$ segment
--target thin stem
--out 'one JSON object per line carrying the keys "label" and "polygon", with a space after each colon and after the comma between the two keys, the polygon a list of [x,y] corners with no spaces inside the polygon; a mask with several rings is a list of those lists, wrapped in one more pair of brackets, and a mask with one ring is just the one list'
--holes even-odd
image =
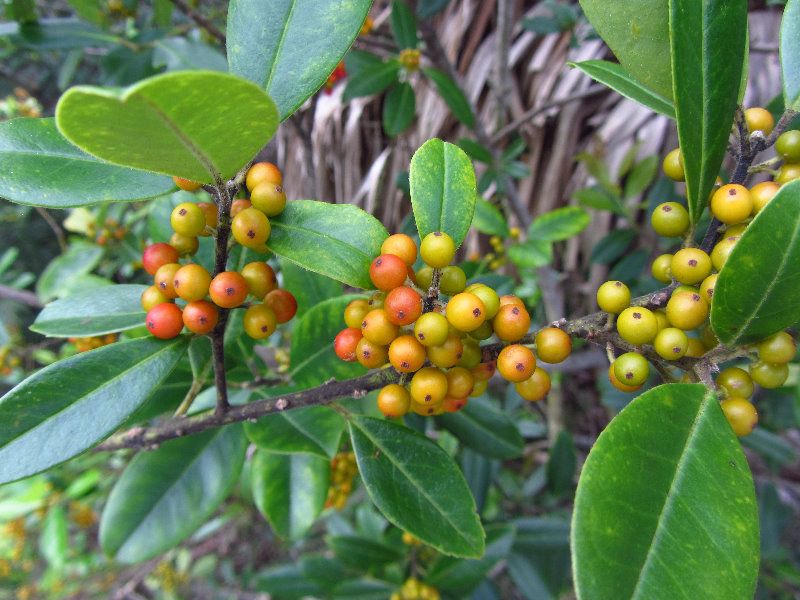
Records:
{"label": "thin stem", "polygon": [[221,41],[224,46],[226,43],[226,35],[219,29],[206,17],[190,6],[183,0],[170,0],[178,10],[203,28],[214,37]]}

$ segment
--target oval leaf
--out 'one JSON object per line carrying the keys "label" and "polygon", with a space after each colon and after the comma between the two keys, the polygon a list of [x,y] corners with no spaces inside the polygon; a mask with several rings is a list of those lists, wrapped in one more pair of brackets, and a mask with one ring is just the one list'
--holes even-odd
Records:
{"label": "oval leaf", "polygon": [[41,302],[45,303],[62,294],[65,289],[69,287],[71,280],[79,276],[88,274],[100,261],[103,255],[103,248],[93,244],[80,242],[71,244],[65,253],[53,259],[43,271],[36,285],[36,291]]}
{"label": "oval leaf", "polygon": [[3,424],[0,434],[0,484],[32,475],[65,461],[95,445],[109,435],[145,402],[172,370],[187,348],[188,340],[182,337],[167,341],[147,337],[109,345],[56,362],[37,372],[0,398],[0,420]]}
{"label": "oval leaf", "polygon": [[711,321],[713,329],[722,343],[733,346],[755,342],[800,321],[800,304],[797,300],[798,287],[797,276],[800,271],[800,181],[793,181],[784,185],[758,214],[734,248],[719,275],[711,306]]}
{"label": "oval leaf", "polygon": [[292,338],[290,354],[291,376],[296,385],[306,388],[321,384],[333,378],[341,381],[365,374],[367,370],[357,362],[349,363],[342,361],[334,352],[333,341],[337,334],[346,327],[343,318],[344,308],[357,296],[342,296],[322,302],[313,308],[296,324]]}
{"label": "oval leaf", "polygon": [[267,519],[277,535],[284,538],[295,539],[305,534],[320,514],[324,508],[330,483],[330,466],[327,460],[308,454],[277,454],[260,450],[254,454],[251,469],[253,495],[257,508]]}
{"label": "oval leaf", "polygon": [[670,33],[668,0],[656,0],[649,2],[645,11],[640,0],[617,0],[611,3],[604,0],[581,0],[580,3],[585,15],[602,38],[609,46],[627,73],[644,86],[668,100],[673,98],[672,81],[670,63]]}
{"label": "oval leaf", "polygon": [[101,546],[108,555],[124,564],[144,561],[178,544],[199,528],[229,494],[238,479],[245,458],[247,443],[240,425],[234,424],[164,443],[157,450],[141,452],[132,460],[112,490],[101,518],[99,536]]}
{"label": "oval leaf", "polygon": [[591,222],[591,216],[582,208],[574,206],[568,206],[547,212],[535,219],[528,229],[528,239],[545,242],[555,242],[565,240],[581,232]]}
{"label": "oval leaf", "polygon": [[445,554],[474,558],[484,555],[484,533],[476,511],[476,506],[461,472],[449,456],[431,440],[417,432],[392,422],[361,416],[351,416],[349,423],[349,430],[361,477],[373,502],[388,520]]}
{"label": "oval leaf", "polygon": [[324,539],[336,556],[344,565],[362,571],[371,571],[376,568],[405,558],[405,553],[399,548],[393,545],[362,536],[354,535],[329,535]]}
{"label": "oval leaf", "polygon": [[420,239],[433,232],[442,231],[452,236],[457,248],[464,239],[472,221],[477,191],[474,171],[468,156],[459,147],[438,139],[431,139],[420,147],[412,157],[409,176],[412,205]]}
{"label": "oval leaf", "polygon": [[[73,143],[91,154],[109,162],[211,184],[230,178],[250,160],[274,134],[279,123],[276,106],[263,90],[251,82],[229,74],[211,71],[179,71],[155,76],[124,89],[101,88],[89,86],[74,86],[62,96],[56,108],[56,123],[62,134]],[[230,134],[236,131],[236,144],[231,143]]]}
{"label": "oval leaf", "polygon": [[407,82],[400,82],[393,87],[386,97],[383,108],[383,127],[388,136],[396,136],[403,132],[410,126],[414,116],[416,99],[412,86]]}
{"label": "oval leaf", "polygon": [[54,119],[40,118],[18,118],[0,124],[0,155],[4,168],[0,173],[0,195],[15,203],[56,208],[64,208],[89,205],[100,202],[142,200],[162,195],[174,190],[174,182],[168,177],[106,163],[84,152],[67,141],[56,129]]}
{"label": "oval leaf", "polygon": [[498,208],[493,204],[478,196],[476,200],[475,210],[472,224],[476,230],[482,233],[490,235],[496,235],[502,237],[508,237],[510,233],[507,222]]}
{"label": "oval leaf", "polygon": [[416,22],[410,8],[405,3],[394,0],[392,3],[390,19],[394,38],[398,46],[401,50],[406,49],[412,49],[417,47],[418,42]]}
{"label": "oval leaf", "polygon": [[440,95],[457,119],[466,126],[471,128],[474,124],[474,115],[470,106],[469,102],[461,89],[449,76],[442,72],[431,68],[423,68],[422,71],[427,77],[433,81]]}
{"label": "oval leaf", "polygon": [[41,311],[31,327],[33,331],[53,337],[86,337],[121,331],[142,325],[146,314],[141,305],[141,294],[148,286],[135,284],[121,284],[96,289],[86,290],[50,303]]}
{"label": "oval leaf", "polygon": [[464,444],[484,456],[501,459],[514,458],[520,456],[524,448],[524,441],[518,429],[507,413],[494,409],[489,403],[474,399],[470,399],[461,411],[454,413],[445,413],[437,417],[438,421]]}
{"label": "oval leaf", "polygon": [[575,589],[580,600],[654,599],[658,598],[749,599],[753,598],[759,565],[758,513],[752,477],[740,444],[730,428],[715,395],[699,384],[670,384],[659,386],[632,401],[611,423],[599,437],[584,466],[577,489],[571,536]]}
{"label": "oval leaf", "polygon": [[245,431],[250,441],[260,448],[277,454],[304,453],[327,459],[332,458],[337,452],[344,426],[341,416],[332,409],[325,406],[309,406],[263,416],[255,423],[245,423]]}
{"label": "oval leaf", "polygon": [[671,119],[675,119],[675,113],[674,104],[669,100],[654,92],[630,76],[622,65],[603,60],[588,60],[577,63],[568,63],[571,67],[576,67],[598,82],[603,84],[624,96],[650,109]]}
{"label": "oval leaf", "polygon": [[400,66],[396,60],[392,60],[385,62],[378,62],[367,65],[357,71],[348,81],[342,96],[342,101],[346,102],[354,98],[373,95],[381,92],[397,81]]}
{"label": "oval leaf", "polygon": [[270,220],[272,228],[267,244],[272,252],[311,271],[322,274],[352,286],[368,289],[373,287],[369,277],[369,265],[380,253],[380,247],[388,235],[383,225],[374,217],[355,206],[348,204],[332,204],[308,200],[299,200],[287,203],[283,212]]}
{"label": "oval leaf", "polygon": [[796,0],[788,0],[784,9],[780,32],[780,58],[783,81],[784,106],[796,111],[800,110],[800,2]]}
{"label": "oval leaf", "polygon": [[672,0],[671,5],[670,29],[674,34],[671,38],[672,63],[676,117],[680,146],[685,165],[687,198],[692,222],[696,223],[701,216],[725,155],[738,98],[747,49],[747,0],[710,0],[704,3],[691,0]]}
{"label": "oval leaf", "polygon": [[278,0],[267,2],[260,0],[234,0],[230,2],[227,23],[227,53],[231,73],[247,78],[269,93],[277,105],[282,121],[294,112],[307,98],[321,87],[354,41],[367,15],[372,0],[330,0],[322,3],[317,0]]}

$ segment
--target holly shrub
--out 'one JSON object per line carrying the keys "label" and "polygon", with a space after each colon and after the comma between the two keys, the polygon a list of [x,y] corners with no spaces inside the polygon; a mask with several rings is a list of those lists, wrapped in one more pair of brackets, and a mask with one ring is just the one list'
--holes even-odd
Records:
{"label": "holly shrub", "polygon": [[[239,586],[281,598],[556,598],[572,585],[579,600],[696,598],[728,600],[754,598],[761,564],[757,491],[743,442],[784,464],[793,458],[780,436],[759,427],[766,390],[796,383],[794,364],[800,314],[800,150],[793,132],[800,105],[800,0],[785,2],[779,45],[784,94],[766,110],[744,109],[748,62],[748,4],[745,0],[581,1],[582,12],[619,61],[587,60],[570,66],[675,123],[679,148],[665,156],[663,178],[654,184],[661,158],[629,156],[617,180],[589,151],[577,157],[598,183],[573,194],[578,202],[508,228],[507,206],[496,200],[529,175],[519,140],[499,149],[491,141],[430,27],[433,5],[395,1],[372,20],[369,0],[233,1],[227,11],[227,58],[209,70],[190,68],[199,41],[177,37],[157,42],[181,68],[143,72],[114,86],[73,85],[58,98],[53,117],[22,116],[0,123],[0,194],[17,206],[72,210],[64,226],[89,238],[71,241],[37,280],[37,299],[45,304],[29,328],[46,337],[47,356],[23,369],[9,339],[2,340],[4,375],[13,386],[0,400],[0,511],[6,525],[0,575],[20,584],[34,557],[24,543],[26,527],[38,527],[47,570],[39,585],[54,598],[97,569],[155,561],[149,571],[170,598],[201,569],[185,551],[240,514],[261,513],[268,522],[248,523],[251,538],[284,539],[285,563],[257,562],[249,574],[238,569]],[[295,198],[299,182],[257,156],[284,122],[322,88],[346,100],[384,93],[382,128],[399,137],[416,117],[415,89],[431,86],[475,140],[427,140],[408,154],[408,226],[396,232],[354,204]],[[607,282],[587,292],[601,310],[581,315],[544,312],[559,243],[592,228],[592,215],[615,213],[630,228],[613,231],[594,251],[611,267]],[[605,428],[583,441],[571,436],[560,413],[565,364],[600,347],[599,382],[609,394],[624,392]],[[136,2],[106,3],[100,16],[74,2],[85,22],[37,21],[34,2],[10,2],[7,43],[41,49],[41,40],[95,35],[107,18],[121,19],[135,43]],[[578,7],[547,1],[544,12],[521,23],[541,35],[567,32],[573,44],[585,43]],[[95,522],[101,552],[78,566],[68,542]],[[348,49],[386,21],[391,57]],[[491,236],[492,256],[472,258],[465,250],[473,226]],[[17,292],[32,282],[11,271],[18,254],[9,249],[0,260],[0,273]],[[653,242],[653,279],[637,277],[651,252],[626,252],[636,233]],[[637,197],[651,186],[665,192],[642,227]],[[768,567],[759,593],[792,588]],[[762,515],[776,515],[779,499],[760,493]],[[80,597],[103,597],[110,585],[98,583]],[[575,487],[578,452],[588,451]]]}

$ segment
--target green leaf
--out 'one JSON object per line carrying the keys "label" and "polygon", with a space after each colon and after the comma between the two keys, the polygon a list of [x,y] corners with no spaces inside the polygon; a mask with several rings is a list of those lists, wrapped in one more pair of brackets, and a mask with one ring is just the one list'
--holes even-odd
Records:
{"label": "green leaf", "polygon": [[410,175],[411,201],[420,239],[433,232],[441,231],[450,235],[457,248],[463,242],[472,221],[477,193],[474,170],[466,153],[457,146],[434,138],[422,145],[413,155],[410,167]]}
{"label": "green leaf", "polygon": [[288,203],[282,213],[270,220],[272,228],[267,244],[272,252],[304,268],[353,286],[368,289],[373,288],[369,275],[370,264],[380,253],[380,247],[388,235],[383,225],[374,217],[354,205],[346,204],[333,204],[308,200],[296,200]]}
{"label": "green leaf", "polygon": [[91,24],[74,19],[58,18],[51,18],[23,24],[18,26],[13,26],[3,31],[9,38],[13,45],[35,51],[52,50],[61,50],[90,47],[95,48],[110,48],[118,45],[121,41],[119,37],[106,32]]}
{"label": "green leaf", "polygon": [[580,4],[586,17],[601,37],[609,46],[627,73],[646,88],[670,101],[673,97],[673,90],[670,63],[670,33],[668,0],[654,0],[644,8],[640,0],[617,0],[612,3],[602,0],[581,0]]}
{"label": "green leaf", "polygon": [[349,77],[344,91],[342,97],[342,102],[347,102],[354,98],[368,96],[382,92],[394,83],[398,82],[398,77],[400,66],[396,60],[392,60],[385,62],[381,62],[368,65],[359,70],[351,77]]}
{"label": "green leaf", "polygon": [[800,2],[796,0],[788,0],[784,9],[780,32],[780,52],[781,70],[783,78],[783,97],[785,107],[796,111],[800,110],[800,37],[798,33],[800,29]]}
{"label": "green leaf", "polygon": [[103,253],[103,249],[93,244],[83,243],[74,243],[68,247],[66,252],[52,260],[41,274],[36,286],[36,291],[41,302],[46,303],[62,293],[63,289],[67,286],[71,278],[89,273],[101,260]]}
{"label": "green leaf", "polygon": [[39,314],[31,327],[32,330],[45,335],[57,337],[87,337],[125,330],[142,325],[146,314],[141,305],[141,294],[148,286],[135,284],[121,284],[98,289],[87,290],[55,301],[47,305]]}
{"label": "green leaf", "polygon": [[175,187],[170,178],[155,174],[109,164],[85,153],[66,140],[56,129],[54,119],[38,118],[17,118],[0,124],[0,155],[4,168],[0,174],[0,194],[11,202],[54,208],[64,208],[111,201],[125,201],[145,199],[168,193]]}
{"label": "green leaf", "polygon": [[406,554],[399,547],[361,536],[353,535],[329,535],[324,539],[339,560],[345,565],[363,572],[367,572],[384,565],[403,559]]}
{"label": "green leaf", "polygon": [[434,83],[440,95],[457,119],[468,128],[473,127],[475,118],[468,100],[459,86],[446,74],[438,70],[431,68],[421,68],[422,72]]}
{"label": "green leaf", "polygon": [[295,318],[299,320],[313,307],[327,299],[341,295],[343,286],[335,280],[300,267],[288,260],[281,260],[282,287],[291,290],[298,303],[298,310]]}
{"label": "green leaf", "polygon": [[472,225],[481,233],[503,237],[508,237],[510,234],[507,222],[498,208],[493,204],[480,197],[476,197],[476,202]]}
{"label": "green leaf", "polygon": [[332,409],[325,406],[308,406],[266,415],[254,423],[245,423],[245,431],[250,441],[261,449],[274,453],[292,454],[297,453],[304,453],[331,460],[338,450],[344,426],[341,416]]}
{"label": "green leaf", "polygon": [[672,101],[654,92],[631,77],[622,65],[603,60],[588,60],[577,63],[568,63],[568,65],[579,69],[598,82],[603,84],[624,96],[650,109],[671,119],[675,120],[675,110]]}
{"label": "green leaf", "polygon": [[349,363],[342,361],[334,352],[333,341],[338,333],[346,327],[343,318],[344,309],[355,297],[347,295],[325,300],[310,310],[295,326],[290,348],[290,375],[295,384],[304,388],[309,388],[334,378],[340,381],[363,375],[367,370],[357,362]]}
{"label": "green leaf", "polygon": [[628,199],[632,199],[649,187],[657,173],[661,163],[660,158],[656,155],[649,155],[633,166],[625,181],[624,192],[624,197]]}
{"label": "green leaf", "polygon": [[68,557],[68,531],[67,518],[62,505],[58,504],[54,504],[49,508],[42,524],[41,534],[39,540],[39,550],[41,554],[47,561],[52,568],[59,570],[63,567]]}
{"label": "green leaf", "polygon": [[189,69],[218,71],[227,72],[227,61],[224,55],[216,49],[203,42],[186,37],[172,37],[157,40],[154,47],[153,62],[154,66],[164,66],[167,71],[173,71]]}
{"label": "green leaf", "polygon": [[271,594],[276,598],[282,600],[286,599],[297,600],[309,597],[324,597],[326,590],[320,582],[310,579],[301,566],[293,565],[281,565],[267,570],[259,574],[256,586],[259,591]]}
{"label": "green leaf", "polygon": [[637,236],[636,231],[629,229],[617,229],[610,232],[598,241],[592,249],[591,262],[603,264],[612,264],[623,255]]}
{"label": "green leaf", "polygon": [[532,239],[523,243],[510,246],[507,251],[508,256],[511,261],[519,267],[528,268],[538,268],[551,263],[553,259],[553,254],[552,243],[550,242]]}
{"label": "green leaf", "polygon": [[266,90],[278,106],[281,121],[287,118],[310,96],[322,86],[356,38],[367,15],[372,0],[334,0],[323,2],[316,0],[278,0],[267,2],[260,0],[233,0],[229,6],[227,25],[227,53],[231,73],[247,78]]}
{"label": "green leaf", "polygon": [[386,582],[368,579],[354,579],[345,581],[335,588],[333,600],[384,600],[390,596],[392,592],[396,590],[396,585]]}
{"label": "green leaf", "polygon": [[305,534],[323,510],[326,501],[329,485],[330,466],[328,460],[309,454],[279,454],[258,450],[253,457],[251,472],[254,501],[260,512],[267,518],[276,534],[282,538],[296,539]]}
{"label": "green leaf", "polygon": [[535,219],[528,229],[527,239],[546,242],[555,242],[565,240],[581,232],[591,221],[590,215],[580,207],[572,206],[567,206],[547,212]]}
{"label": "green leaf", "polygon": [[581,205],[599,210],[607,210],[620,215],[626,215],[626,212],[619,199],[598,185],[587,187],[574,191],[572,197],[580,203]]}
{"label": "green leaf", "polygon": [[687,197],[690,216],[694,224],[700,219],[724,158],[734,117],[747,50],[747,0],[709,0],[703,3],[692,0],[671,0],[670,30],[673,34],[670,38],[677,126],[681,152],[684,159]]}
{"label": "green leaf", "polygon": [[416,48],[418,43],[416,21],[409,7],[403,2],[395,0],[392,3],[390,19],[393,36],[400,50]]}
{"label": "green leaf", "polygon": [[147,337],[109,345],[56,362],[38,371],[0,398],[0,421],[4,424],[0,434],[0,483],[16,480],[47,469],[89,449],[109,435],[144,403],[171,371],[183,354],[188,344],[186,339],[181,337],[168,341]]}
{"label": "green leaf", "polygon": [[747,460],[721,409],[717,397],[700,384],[667,384],[653,389],[633,400],[603,431],[587,458],[577,489],[571,536],[575,588],[579,599],[660,598],[702,598],[710,600],[753,599],[759,566],[758,515],[753,483]]}
{"label": "green leaf", "polygon": [[387,135],[394,137],[404,132],[411,124],[414,117],[416,100],[414,90],[408,82],[398,82],[389,92],[385,99],[383,107],[383,128]]}
{"label": "green leaf", "polygon": [[153,557],[183,541],[204,523],[230,493],[239,477],[245,458],[247,443],[240,424],[234,424],[165,442],[156,450],[137,453],[111,491],[101,518],[99,535],[100,543],[105,553],[122,563],[140,562]]}
{"label": "green leaf", "polygon": [[713,329],[722,343],[733,346],[755,342],[796,323],[800,318],[800,305],[797,301],[797,275],[800,270],[800,181],[795,180],[782,186],[777,193],[757,215],[734,248],[719,274],[711,308],[711,321]]}
{"label": "green leaf", "polygon": [[571,435],[565,430],[561,430],[558,435],[554,444],[550,450],[550,456],[546,467],[547,483],[549,491],[558,497],[573,489],[573,481],[576,469],[576,457],[575,448]]}
{"label": "green leaf", "polygon": [[500,459],[515,458],[520,456],[524,448],[524,441],[517,427],[507,413],[493,408],[489,403],[476,399],[471,398],[460,412],[452,413],[444,413],[436,417],[438,421],[464,444],[482,455]]}
{"label": "green leaf", "polygon": [[[229,179],[249,161],[275,133],[278,125],[278,112],[272,100],[257,85],[233,75],[211,71],[179,71],[151,77],[125,89],[76,86],[66,92],[56,105],[56,123],[62,134],[73,143],[91,154],[109,162],[211,184]],[[236,131],[236,144],[230,142],[230,131]]]}
{"label": "green leaf", "polygon": [[392,422],[366,417],[352,415],[348,422],[351,438],[361,477],[372,500],[388,520],[443,553],[463,557],[481,557],[484,553],[484,533],[475,509],[475,502],[458,467],[440,447],[422,434]]}
{"label": "green leaf", "polygon": [[491,164],[493,161],[492,155],[489,149],[477,142],[468,138],[459,138],[456,143],[463,150],[474,160],[487,164]]}

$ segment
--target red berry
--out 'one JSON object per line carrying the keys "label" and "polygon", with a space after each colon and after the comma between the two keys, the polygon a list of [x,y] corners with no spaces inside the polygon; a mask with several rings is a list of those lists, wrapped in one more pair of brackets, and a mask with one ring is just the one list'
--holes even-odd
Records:
{"label": "red berry", "polygon": [[155,336],[164,339],[168,339],[176,337],[181,331],[184,326],[181,309],[176,305],[172,303],[163,303],[155,306],[149,310],[146,316],[146,328]]}

